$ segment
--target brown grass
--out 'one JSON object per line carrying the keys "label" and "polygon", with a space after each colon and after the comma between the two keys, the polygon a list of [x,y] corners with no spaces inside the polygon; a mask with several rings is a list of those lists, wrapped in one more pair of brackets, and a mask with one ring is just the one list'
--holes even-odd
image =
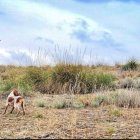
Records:
{"label": "brown grass", "polygon": [[[92,107],[80,108],[82,109],[70,108],[60,109],[50,108],[46,107],[53,101],[57,101],[55,100],[59,98],[67,99],[70,97],[67,95],[48,95],[34,94],[34,96],[25,98],[26,102],[26,116],[19,115],[21,116],[16,117],[16,111],[12,114],[7,113],[6,115],[1,115],[4,110],[5,98],[1,98],[0,107],[1,105],[0,114],[1,119],[0,124],[0,138],[15,138],[13,139],[22,138],[72,138],[76,139],[80,138],[84,138],[88,139],[92,138],[140,138],[139,132],[140,122],[140,108],[131,109],[123,108],[119,108],[114,105],[101,106],[97,108]],[[95,99],[95,95],[75,95],[74,100],[78,100],[82,102],[87,103],[91,98]],[[41,107],[36,105],[36,100],[41,100],[45,101],[45,107]]]}

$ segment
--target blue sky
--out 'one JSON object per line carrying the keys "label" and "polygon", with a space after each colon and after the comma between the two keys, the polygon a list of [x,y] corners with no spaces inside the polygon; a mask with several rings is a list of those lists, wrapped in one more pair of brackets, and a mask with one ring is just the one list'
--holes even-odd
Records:
{"label": "blue sky", "polygon": [[0,0],[0,64],[7,64],[28,65],[33,64],[37,65],[52,64],[56,63],[58,61],[63,61],[65,57],[65,59],[71,61],[77,61],[81,62],[85,64],[89,63],[90,64],[99,62],[104,63],[112,64],[118,62],[123,62],[132,57],[140,59],[140,1],[138,0],[13,0]]}

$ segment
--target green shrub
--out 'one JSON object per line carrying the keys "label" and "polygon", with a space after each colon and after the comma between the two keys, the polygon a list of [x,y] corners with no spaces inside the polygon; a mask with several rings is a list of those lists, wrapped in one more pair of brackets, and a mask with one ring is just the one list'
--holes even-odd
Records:
{"label": "green shrub", "polygon": [[19,75],[19,76],[15,78],[15,82],[17,86],[17,87],[21,94],[25,96],[29,95],[29,93],[32,89],[31,84],[30,86],[28,82],[26,82],[26,81],[25,77],[26,78],[25,76],[27,75],[23,74],[23,75]]}
{"label": "green shrub", "polygon": [[46,86],[44,86],[46,81],[46,77],[45,77],[42,69],[37,67],[31,67],[29,68],[28,68],[26,72],[25,81],[29,86],[29,87],[33,87],[31,88],[36,91],[41,91],[39,90],[44,91],[44,87]]}
{"label": "green shrub", "polygon": [[56,65],[54,68],[54,70],[52,76],[53,81],[59,83],[63,85],[63,84],[67,82],[71,82],[71,84],[74,84],[75,83],[77,74],[82,70],[82,67],[80,66],[69,64],[64,64],[66,65],[62,64],[58,64],[60,65]]}
{"label": "green shrub", "polygon": [[44,80],[41,74],[42,74],[42,72],[40,68],[38,68],[34,67],[36,68],[32,67],[30,68],[28,68],[26,74],[26,79],[29,83],[33,84],[37,84],[44,81]]}
{"label": "green shrub", "polygon": [[83,81],[81,82],[85,84],[83,85],[86,85],[85,89],[86,87],[86,91],[87,93],[91,93],[96,87],[96,75],[94,73],[90,72],[89,73],[85,71],[83,72],[81,72],[80,75],[80,80]]}
{"label": "green shrub", "polygon": [[94,90],[101,89],[110,88],[113,84],[113,82],[115,78],[113,75],[109,74],[100,73],[96,73],[90,72],[91,73],[85,72],[83,73],[81,73],[81,78],[82,82],[86,85],[87,92],[90,93],[94,91]]}
{"label": "green shrub", "polygon": [[101,74],[97,74],[96,77],[96,86],[99,88],[104,87],[102,88],[109,87],[113,84],[112,83],[114,80],[115,79],[114,76],[113,76],[110,74],[99,73]]}
{"label": "green shrub", "polygon": [[10,80],[6,80],[1,82],[0,90],[6,92],[4,91],[9,91],[15,87],[17,85],[13,82],[15,81]]}
{"label": "green shrub", "polygon": [[122,70],[126,71],[127,70],[134,70],[132,71],[137,70],[138,66],[138,64],[136,59],[133,58],[129,60],[126,64],[122,66]]}

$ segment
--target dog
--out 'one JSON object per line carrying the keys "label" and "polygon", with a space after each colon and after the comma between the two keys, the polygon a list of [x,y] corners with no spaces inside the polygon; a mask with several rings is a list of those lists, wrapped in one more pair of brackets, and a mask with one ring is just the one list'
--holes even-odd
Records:
{"label": "dog", "polygon": [[6,102],[6,106],[5,110],[3,114],[6,114],[6,112],[9,106],[12,106],[12,110],[9,112],[12,113],[15,108],[17,111],[17,116],[19,114],[21,109],[22,109],[23,113],[23,115],[25,115],[24,104],[24,99],[16,89],[13,89],[9,95],[8,96]]}

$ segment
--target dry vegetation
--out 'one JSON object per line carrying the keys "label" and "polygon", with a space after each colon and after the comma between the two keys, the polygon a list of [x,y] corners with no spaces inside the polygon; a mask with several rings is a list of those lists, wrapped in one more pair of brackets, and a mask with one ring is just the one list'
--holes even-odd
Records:
{"label": "dry vegetation", "polygon": [[[97,107],[90,106],[85,106],[87,102],[89,102],[96,99],[96,95],[92,94],[88,95],[74,95],[73,99],[68,95],[45,95],[47,94],[41,95],[36,93],[34,96],[26,97],[26,116],[20,116],[16,117],[16,111],[12,114],[7,114],[3,116],[2,113],[5,101],[5,97],[1,95],[2,99],[0,105],[1,105],[0,114],[1,119],[0,126],[1,131],[0,132],[0,138],[76,138],[74,139],[83,138],[140,138],[139,131],[140,133],[140,113],[139,108],[129,108],[125,107],[121,108],[113,104],[109,105],[102,104]],[[67,103],[72,100],[80,103],[72,107],[62,106],[64,99]],[[126,90],[120,91],[125,94]],[[140,99],[140,94],[138,98]]]}
{"label": "dry vegetation", "polygon": [[[0,107],[0,116],[1,120],[0,125],[0,138],[76,138],[110,138],[140,138],[140,71],[139,64],[133,59],[124,65],[106,66],[108,65],[86,66],[70,64],[59,64],[54,67],[47,66],[41,67],[30,66],[26,67],[6,66],[0,66],[0,100],[1,98]],[[25,98],[26,104],[26,115],[16,117],[15,113],[11,114],[2,115],[4,108],[6,98],[12,88],[17,88]]]}

